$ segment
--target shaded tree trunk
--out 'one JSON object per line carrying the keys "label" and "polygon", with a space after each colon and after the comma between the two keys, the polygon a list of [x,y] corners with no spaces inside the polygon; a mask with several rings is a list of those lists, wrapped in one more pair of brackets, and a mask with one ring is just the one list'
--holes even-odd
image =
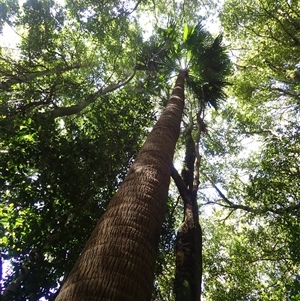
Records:
{"label": "shaded tree trunk", "polygon": [[166,107],[141,149],[126,178],[109,204],[106,212],[99,221],[75,265],[63,285],[55,301],[70,300],[74,301],[113,300],[118,301],[135,300],[142,301],[151,300],[156,256],[161,228],[163,222],[166,205],[174,151],[180,130],[180,126],[184,104],[184,80],[186,76],[186,71],[180,71],[171,97],[168,102]]}
{"label": "shaded tree trunk", "polygon": [[186,130],[185,154],[184,167],[182,171],[182,179],[175,169],[172,171],[172,176],[179,190],[181,196],[184,202],[184,219],[177,233],[175,249],[176,249],[176,266],[174,286],[175,298],[176,301],[199,301],[201,296],[202,262],[202,233],[199,221],[198,214],[197,195],[199,180],[194,175],[195,157],[196,159],[195,147],[195,143],[192,137],[192,125]]}

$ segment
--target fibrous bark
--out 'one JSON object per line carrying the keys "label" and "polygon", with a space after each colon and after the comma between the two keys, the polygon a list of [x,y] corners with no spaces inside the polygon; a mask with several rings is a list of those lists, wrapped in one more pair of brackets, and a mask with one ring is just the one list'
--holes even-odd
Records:
{"label": "fibrous bark", "polygon": [[100,219],[79,258],[62,287],[55,301],[84,301],[109,300],[114,301],[125,300],[133,300],[146,301],[151,300],[156,254],[167,201],[169,184],[172,167],[172,163],[175,145],[179,135],[182,113],[184,105],[184,81],[187,71],[181,71],[179,75],[172,95],[168,102],[166,107],[141,149],[126,178],[109,204],[106,212]]}

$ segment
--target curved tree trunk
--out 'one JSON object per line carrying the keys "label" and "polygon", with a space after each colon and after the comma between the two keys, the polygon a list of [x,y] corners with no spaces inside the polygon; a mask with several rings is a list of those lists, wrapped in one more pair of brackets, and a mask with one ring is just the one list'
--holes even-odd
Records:
{"label": "curved tree trunk", "polygon": [[151,296],[154,276],[154,269],[160,233],[165,211],[175,145],[179,136],[180,126],[184,104],[184,81],[187,71],[181,71],[177,79],[175,87],[164,111],[141,149],[126,178],[111,201],[106,212],[99,221],[73,269],[68,276],[56,300],[89,301],[109,300],[119,301],[134,300],[139,301],[150,300]]}
{"label": "curved tree trunk", "polygon": [[[177,233],[175,249],[176,249],[176,265],[174,286],[175,298],[176,301],[200,301],[201,295],[202,263],[202,233],[199,221],[197,199],[197,194],[199,183],[198,172],[195,168],[195,161],[197,156],[195,146],[195,142],[192,136],[192,132],[193,124],[191,123],[186,132],[185,136],[186,140],[185,145],[185,154],[184,167],[182,171],[182,179],[175,169],[173,171],[172,176],[177,186],[184,203],[184,219]],[[197,158],[196,166],[199,170],[199,158]]]}

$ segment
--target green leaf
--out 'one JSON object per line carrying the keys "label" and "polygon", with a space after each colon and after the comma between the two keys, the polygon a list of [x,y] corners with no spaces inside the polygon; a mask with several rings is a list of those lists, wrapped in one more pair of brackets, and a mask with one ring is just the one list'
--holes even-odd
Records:
{"label": "green leaf", "polygon": [[186,22],[184,25],[184,26],[183,42],[186,42],[187,39],[189,35],[189,28]]}
{"label": "green leaf", "polygon": [[8,244],[8,240],[6,236],[5,236],[1,238],[0,241],[0,245],[5,246]]}

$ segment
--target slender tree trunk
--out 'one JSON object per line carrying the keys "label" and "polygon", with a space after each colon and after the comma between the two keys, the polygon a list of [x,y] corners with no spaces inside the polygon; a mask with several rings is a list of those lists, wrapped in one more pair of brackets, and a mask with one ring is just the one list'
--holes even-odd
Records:
{"label": "slender tree trunk", "polygon": [[174,288],[176,301],[199,301],[201,298],[201,289],[202,267],[202,233],[200,225],[198,221],[198,215],[195,219],[195,213],[198,212],[197,201],[196,195],[190,195],[190,199],[185,205],[184,220],[178,231],[176,241],[176,260],[175,283]]}
{"label": "slender tree trunk", "polygon": [[187,71],[181,71],[177,79],[175,87],[164,111],[141,149],[126,178],[111,201],[106,212],[99,221],[90,238],[57,297],[55,301],[97,301],[101,300],[120,301],[134,300],[139,301],[150,300],[151,296],[154,276],[154,269],[160,233],[165,211],[175,145],[179,136],[180,126],[184,104],[184,81]]}
{"label": "slender tree trunk", "polygon": [[198,183],[198,178],[195,174],[195,162],[196,156],[194,139],[192,137],[192,124],[186,131],[185,155],[184,166],[182,173],[182,179],[175,169],[172,175],[178,188],[184,203],[184,219],[178,231],[176,239],[176,265],[174,286],[175,298],[176,301],[199,301],[201,296],[202,261],[202,231],[199,223],[197,199]]}

